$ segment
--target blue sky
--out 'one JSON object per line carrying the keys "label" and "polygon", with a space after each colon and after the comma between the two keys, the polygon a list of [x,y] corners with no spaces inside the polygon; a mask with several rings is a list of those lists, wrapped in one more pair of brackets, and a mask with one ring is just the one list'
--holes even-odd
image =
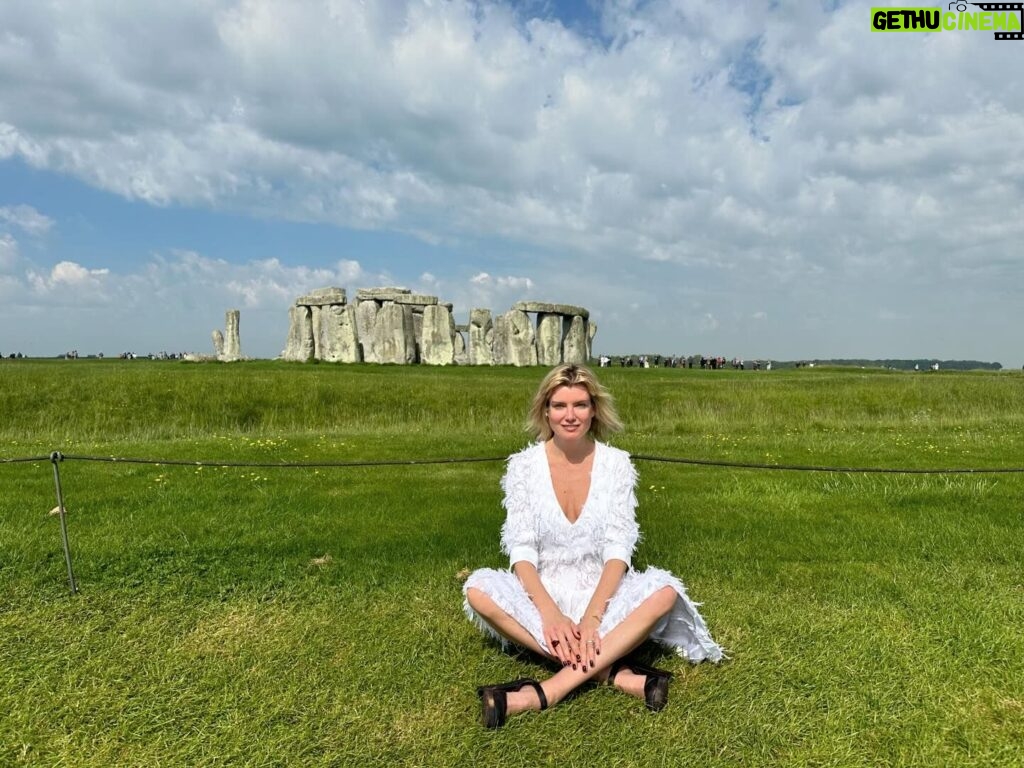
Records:
{"label": "blue sky", "polygon": [[870,3],[749,2],[735,5],[689,0],[561,2],[187,0],[134,5],[57,1],[4,8],[0,36],[0,353],[212,351],[210,336],[229,308],[240,308],[243,354],[273,358],[284,348],[289,303],[314,287],[399,285],[453,302],[458,323],[476,306],[500,313],[523,298],[587,306],[598,325],[595,353],[652,352],[788,359],[837,357],[975,359],[1021,367],[1021,288],[1023,91],[1009,74],[1018,68],[1023,43],[997,42],[986,32],[885,35],[869,32]]}

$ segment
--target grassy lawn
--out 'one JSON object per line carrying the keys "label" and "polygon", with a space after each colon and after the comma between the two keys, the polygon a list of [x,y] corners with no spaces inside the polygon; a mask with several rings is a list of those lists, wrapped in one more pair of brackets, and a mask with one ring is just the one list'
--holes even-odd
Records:
{"label": "grassy lawn", "polygon": [[[543,672],[532,660],[504,654],[480,636],[461,612],[461,574],[475,566],[506,566],[498,550],[501,462],[371,468],[239,468],[67,462],[60,467],[80,595],[68,595],[50,462],[0,465],[0,765],[81,766],[219,765],[886,766],[1015,766],[1024,763],[1024,527],[1020,514],[1024,475],[891,475],[771,472],[639,462],[642,541],[635,564],[657,564],[681,575],[731,660],[695,667],[652,650],[654,660],[677,673],[667,710],[651,716],[638,701],[606,688],[590,690],[546,714],[518,716],[497,733],[480,728],[475,686]],[[0,459],[50,454],[280,462],[503,456],[526,445],[521,423],[541,369],[416,368],[248,363],[230,365],[112,361],[0,361]],[[820,368],[773,372],[612,369],[601,371],[629,428],[614,443],[632,453],[785,464],[916,467],[1024,465],[1024,377],[1019,373],[904,373]]]}

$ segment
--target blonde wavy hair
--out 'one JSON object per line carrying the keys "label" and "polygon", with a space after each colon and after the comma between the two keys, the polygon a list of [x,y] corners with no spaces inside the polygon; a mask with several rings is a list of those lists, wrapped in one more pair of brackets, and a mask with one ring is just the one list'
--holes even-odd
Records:
{"label": "blonde wavy hair", "polygon": [[624,427],[615,409],[612,395],[599,383],[591,370],[585,366],[574,364],[561,364],[552,369],[542,380],[530,406],[526,421],[525,429],[539,440],[545,441],[551,438],[553,433],[548,422],[547,411],[551,398],[556,390],[562,387],[583,387],[588,391],[593,408],[593,417],[588,435],[597,440],[604,440],[613,433],[621,431]]}

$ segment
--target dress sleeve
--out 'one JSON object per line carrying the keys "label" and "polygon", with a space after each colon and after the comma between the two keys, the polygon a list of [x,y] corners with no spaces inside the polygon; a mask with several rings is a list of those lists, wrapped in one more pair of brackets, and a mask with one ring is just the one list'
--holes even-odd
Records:
{"label": "dress sleeve", "polygon": [[501,534],[501,545],[504,552],[509,555],[511,565],[521,561],[528,561],[536,567],[538,563],[538,539],[536,521],[536,512],[530,504],[529,481],[529,468],[525,455],[517,454],[510,458],[502,483],[504,494],[503,505],[507,513]]}
{"label": "dress sleeve", "polygon": [[614,559],[622,560],[631,567],[631,556],[640,537],[639,527],[636,521],[635,512],[637,501],[635,490],[639,475],[626,453],[616,455],[610,471],[609,493],[611,498],[609,506],[605,541],[602,556],[604,562]]}

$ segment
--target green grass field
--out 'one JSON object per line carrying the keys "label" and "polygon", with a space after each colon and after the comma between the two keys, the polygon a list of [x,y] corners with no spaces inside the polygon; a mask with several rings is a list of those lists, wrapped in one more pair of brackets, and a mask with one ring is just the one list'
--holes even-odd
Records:
{"label": "green grass field", "polygon": [[[60,469],[80,595],[69,596],[49,461],[0,466],[0,765],[56,766],[386,765],[619,766],[1017,766],[1024,763],[1024,535],[1021,474],[940,476],[781,472],[639,462],[642,541],[634,564],[657,564],[681,575],[731,660],[692,668],[672,656],[651,657],[677,673],[667,710],[651,716],[638,701],[606,688],[590,690],[548,713],[519,716],[497,733],[480,728],[475,686],[544,671],[532,660],[504,654],[483,639],[462,615],[460,575],[472,567],[505,565],[498,548],[501,463],[303,469],[115,464],[67,460]],[[263,362],[228,365],[137,361],[0,361],[0,458],[64,454],[220,461],[296,462],[503,456],[526,445],[521,420],[542,370],[303,365]],[[1018,467],[1024,465],[1024,375],[1017,373],[915,373],[815,368],[774,372],[610,369],[601,372],[629,428],[613,442],[632,453],[779,464],[906,467]]]}

